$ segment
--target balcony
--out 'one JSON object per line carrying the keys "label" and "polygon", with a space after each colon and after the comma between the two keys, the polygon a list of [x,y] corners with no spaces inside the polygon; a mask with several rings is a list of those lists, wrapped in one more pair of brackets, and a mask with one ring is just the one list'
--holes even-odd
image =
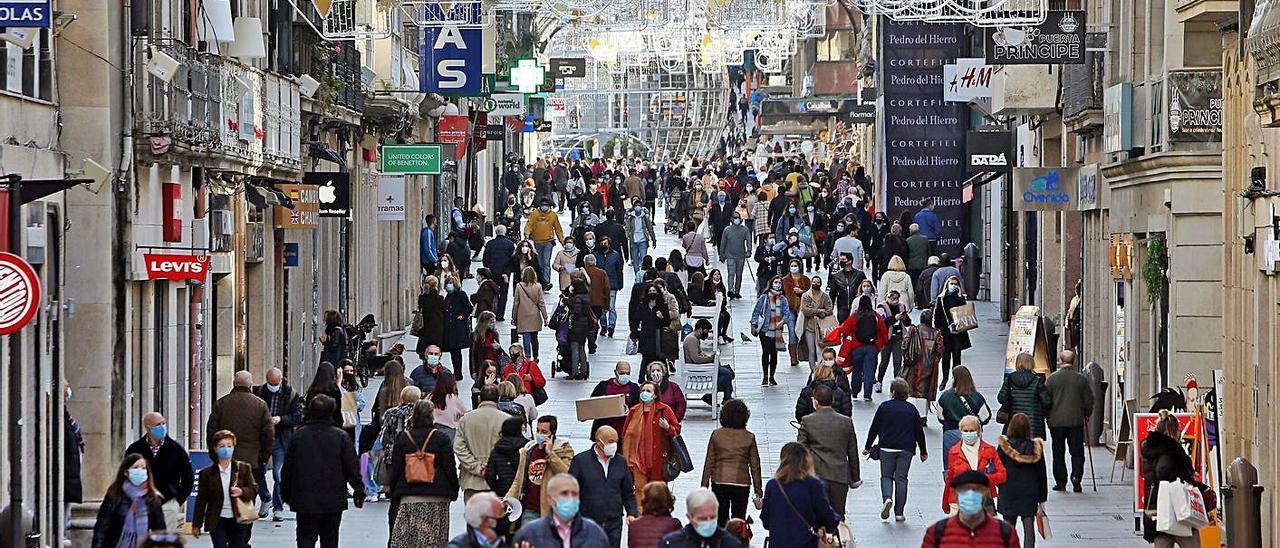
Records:
{"label": "balcony", "polygon": [[144,66],[157,50],[179,61],[171,81],[167,82],[140,70],[135,91],[138,108],[136,122],[138,133],[151,138],[138,141],[139,157],[149,161],[176,162],[175,156],[201,160],[208,167],[293,179],[301,169],[301,129],[298,85],[291,80],[212,54],[198,51],[179,42],[141,40],[135,43],[134,54],[139,67]]}
{"label": "balcony", "polygon": [[[1103,90],[1105,63],[1105,57],[1101,52],[1089,51],[1085,53],[1085,63],[1077,65],[1064,65],[1062,79],[1062,119],[1072,130],[1077,132],[1102,126]],[[1086,44],[1090,47],[1104,47],[1106,42],[1106,33],[1089,33],[1086,37]]]}
{"label": "balcony", "polygon": [[288,71],[297,74],[308,74],[322,84],[311,99],[304,101],[304,106],[308,111],[337,106],[359,113],[365,109],[365,97],[362,89],[361,70],[361,54],[354,41],[324,42],[308,28],[298,24],[294,29],[293,59]]}
{"label": "balcony", "polygon": [[1235,19],[1239,16],[1240,1],[1236,0],[1175,0],[1175,9],[1180,23],[1186,23],[1199,22],[1216,24]]}

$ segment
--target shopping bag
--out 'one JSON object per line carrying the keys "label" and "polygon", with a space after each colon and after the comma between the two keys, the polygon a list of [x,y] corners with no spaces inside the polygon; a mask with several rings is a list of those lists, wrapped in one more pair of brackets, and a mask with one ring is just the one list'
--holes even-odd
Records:
{"label": "shopping bag", "polygon": [[1181,525],[1194,529],[1202,528],[1209,523],[1208,515],[1205,509],[1203,497],[1198,487],[1180,481],[1175,483],[1177,490],[1173,495],[1173,502],[1172,506],[1174,517]]}
{"label": "shopping bag", "polygon": [[834,315],[828,315],[818,319],[818,335],[817,340],[821,342],[824,346],[829,346],[829,343],[826,343],[826,339],[831,332],[839,327],[839,322]]}
{"label": "shopping bag", "polygon": [[949,309],[952,321],[951,328],[952,332],[956,334],[967,332],[978,327],[978,321],[974,304],[971,301],[966,303]]}
{"label": "shopping bag", "polygon": [[342,392],[341,399],[341,413],[343,424],[343,428],[354,428],[358,423],[359,415],[356,392],[352,391]]}
{"label": "shopping bag", "polygon": [[1037,532],[1043,540],[1052,540],[1052,534],[1048,517],[1043,503],[1039,503],[1035,521]]}
{"label": "shopping bag", "polygon": [[1157,531],[1176,536],[1190,536],[1193,530],[1177,521],[1174,510],[1174,501],[1180,488],[1179,483],[1161,481],[1157,493],[1155,522]]}
{"label": "shopping bag", "polygon": [[634,355],[638,354],[638,346],[639,342],[636,338],[632,337],[627,340],[625,351],[626,355]]}

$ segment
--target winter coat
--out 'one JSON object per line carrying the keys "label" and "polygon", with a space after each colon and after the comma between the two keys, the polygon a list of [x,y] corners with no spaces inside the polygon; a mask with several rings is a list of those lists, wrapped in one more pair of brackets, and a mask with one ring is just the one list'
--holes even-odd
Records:
{"label": "winter coat", "polygon": [[1070,427],[1081,426],[1086,418],[1092,415],[1092,410],[1095,403],[1093,389],[1088,378],[1079,372],[1077,368],[1073,367],[1061,367],[1047,377],[1045,385],[1052,399],[1053,404],[1047,415],[1049,427]]}
{"label": "winter coat", "polygon": [[520,451],[529,440],[521,436],[501,437],[491,452],[484,476],[486,482],[492,491],[504,494],[509,491],[519,471]]}
{"label": "winter coat", "polygon": [[[651,479],[659,479],[663,477],[665,464],[670,457],[672,449],[671,439],[680,434],[680,421],[670,406],[661,402],[653,402],[648,410],[645,404],[637,404],[628,411],[622,435],[620,454],[625,456],[629,468]],[[658,422],[660,418],[666,420],[671,427],[667,430],[663,430]]]}
{"label": "winter coat", "polygon": [[433,292],[431,293],[424,293],[419,296],[417,301],[419,313],[422,319],[422,327],[418,332],[418,340],[415,350],[419,355],[423,354],[428,346],[433,345],[439,346],[443,345],[445,299],[440,294]]}
{"label": "winter coat", "polygon": [[[758,298],[751,316],[750,325],[758,332],[763,334],[770,328],[771,306],[769,302],[769,294],[765,293]],[[796,315],[785,303],[781,307],[781,313],[780,318],[788,333],[794,333],[795,327]]]}
{"label": "winter coat", "polygon": [[1053,401],[1045,385],[1043,378],[1031,371],[1019,370],[1006,376],[997,398],[999,403],[1007,405],[1010,416],[1019,413],[1025,414],[1030,420],[1033,436],[1043,439],[1046,435],[1044,415],[1051,408]]}
{"label": "winter coat", "polygon": [[[198,493],[193,512],[193,525],[199,527],[201,531],[212,532],[217,526],[224,503],[224,496],[219,464],[215,462],[200,471],[199,475],[201,488]],[[254,502],[258,490],[250,464],[233,460],[231,464],[231,487],[241,487],[242,492],[238,499],[247,502]],[[238,509],[234,503],[232,509],[233,516],[238,517]]]}
{"label": "winter coat", "polygon": [[668,515],[657,515],[647,514],[640,517],[628,526],[628,548],[653,548],[659,545],[668,534],[681,530],[683,526],[679,520]]}
{"label": "winter coat", "polygon": [[901,235],[888,234],[884,238],[876,257],[879,268],[886,269],[889,262],[893,256],[897,256],[905,262],[909,260],[910,249],[905,239]]}
{"label": "winter coat", "polygon": [[603,270],[597,266],[586,267],[585,272],[588,278],[589,296],[590,303],[594,307],[608,307],[611,285],[608,274]]}
{"label": "winter coat", "polygon": [[908,250],[907,255],[903,258],[906,262],[908,270],[924,270],[928,265],[928,259],[930,255],[929,242],[925,236],[919,233],[911,235],[904,240]]}
{"label": "winter coat", "polygon": [[637,314],[632,316],[633,326],[633,337],[638,339],[640,353],[646,355],[659,355],[661,351],[661,345],[660,335],[663,328],[668,328],[672,317],[664,297],[659,295],[655,304],[651,309],[647,301],[640,306]]}
{"label": "winter coat", "polygon": [[[434,425],[417,426],[401,434],[394,447],[391,459],[391,478],[390,485],[392,496],[396,498],[407,496],[427,496],[440,497],[450,500],[456,500],[459,490],[458,478],[452,445],[447,435],[440,431],[434,431]],[[423,448],[425,443],[425,453],[433,455],[436,473],[433,481],[429,483],[408,483],[406,476],[406,468],[407,456]]]}
{"label": "winter coat", "polygon": [[1032,517],[1036,515],[1039,503],[1047,501],[1048,489],[1047,473],[1042,439],[1010,438],[1002,436],[998,443],[998,453],[1007,473],[1007,481],[1002,485],[998,505],[998,511],[1002,516]]}
{"label": "winter coat", "polygon": [[449,293],[444,299],[444,326],[440,346],[443,353],[468,348],[470,343],[471,324],[470,319],[473,307],[465,292],[459,289]]}
{"label": "winter coat", "polygon": [[590,294],[576,294],[569,297],[567,304],[570,316],[569,341],[581,343],[586,341],[592,329],[592,325],[596,323],[593,316]]}
{"label": "winter coat", "polygon": [[702,538],[691,524],[665,536],[658,546],[662,548],[742,548],[742,543],[731,535],[724,528],[718,528],[711,537]]}
{"label": "winter coat", "polygon": [[854,306],[855,298],[859,296],[858,289],[861,284],[867,277],[861,269],[855,266],[851,271],[839,269],[831,273],[828,277],[828,293],[831,297],[838,313],[838,319],[842,322]]}
{"label": "winter coat", "polygon": [[958,333],[951,333],[951,326],[953,322],[950,312],[951,308],[965,304],[968,300],[962,295],[944,295],[937,298],[934,303],[934,327],[942,331],[946,347],[962,351],[972,347],[968,332]]}
{"label": "winter coat", "polygon": [[[1204,486],[1196,478],[1196,473],[1191,459],[1180,442],[1158,431],[1151,431],[1142,443],[1140,451],[1144,481],[1147,491],[1145,498],[1147,508],[1154,509],[1160,481],[1173,481],[1180,480],[1194,486]],[[1143,514],[1143,538],[1149,542],[1154,542],[1156,536],[1165,534],[1156,531],[1154,519]]]}
{"label": "winter coat", "polygon": [[[989,517],[972,530],[961,521],[959,516],[952,516],[929,526],[922,541],[921,548],[931,548],[935,546],[948,547],[993,548],[1016,548],[1021,546],[1021,540],[1014,526],[1000,519]],[[942,539],[937,538],[939,527],[942,527]]]}
{"label": "winter coat", "polygon": [[526,333],[540,331],[546,323],[548,316],[544,299],[544,293],[542,288],[538,283],[526,284],[521,282],[514,291],[515,297],[513,313],[516,327],[518,333]]}
{"label": "winter coat", "polygon": [[[547,454],[545,458],[545,466],[542,477],[542,486],[546,487],[546,480],[559,474],[567,472],[574,456],[574,452],[568,441],[557,438],[553,443],[553,451]],[[524,498],[529,453],[537,443],[533,441],[528,441],[519,450],[519,455],[515,477],[510,487],[506,492],[506,496],[520,500]],[[549,516],[554,507],[549,498],[549,490],[543,488],[540,495],[540,515]]]}
{"label": "winter coat", "polygon": [[709,488],[712,482],[752,486],[756,494],[763,494],[760,457],[756,438],[753,433],[743,428],[720,427],[713,431],[708,442],[701,480],[701,486]]}
{"label": "winter coat", "polygon": [[266,462],[270,455],[274,436],[274,429],[269,412],[265,402],[253,394],[249,387],[234,387],[227,395],[215,401],[206,423],[207,447],[214,447],[213,435],[221,430],[228,430],[235,434],[237,438],[234,455],[235,460],[247,462],[254,466],[259,466]]}
{"label": "winter coat", "polygon": [[355,501],[365,497],[365,490],[353,441],[347,433],[327,419],[311,420],[295,432],[292,444],[287,450],[282,469],[280,491],[283,500],[295,513],[333,514],[347,510],[348,484],[352,490]]}
{"label": "winter coat", "polygon": [[477,407],[463,416],[458,425],[454,441],[454,453],[458,463],[460,474],[459,484],[463,489],[486,490],[488,487],[481,473],[481,468],[486,465],[493,448],[500,436],[501,424],[511,416],[497,408],[496,402],[481,402]]}
{"label": "winter coat", "polygon": [[492,280],[485,280],[479,284],[475,293],[471,295],[470,299],[473,305],[473,317],[479,317],[482,312],[488,311],[498,313],[495,309],[495,303],[498,291],[497,283]]}
{"label": "winter coat", "polygon": [[806,416],[815,412],[812,401],[814,389],[821,384],[827,386],[833,390],[832,408],[841,415],[852,417],[852,402],[849,392],[840,387],[836,380],[830,380],[812,381],[802,389],[800,394],[797,398],[795,408],[795,415],[796,421],[800,421]]}
{"label": "winter coat", "polygon": [[820,319],[834,314],[834,305],[829,296],[823,293],[819,293],[815,296],[812,291],[807,291],[801,298],[801,311],[805,318],[805,326],[799,326],[806,332],[810,332],[818,336],[819,326]]}
{"label": "winter coat", "polygon": [[606,273],[609,284],[609,291],[619,291],[623,287],[624,281],[624,261],[622,256],[616,248],[611,248],[609,252],[605,253],[601,250],[595,253],[597,260],[597,266]]}
{"label": "winter coat", "polygon": [[915,294],[910,277],[906,272],[899,271],[887,270],[881,277],[876,288],[876,294],[882,299],[886,298],[889,291],[898,291],[900,295],[900,302],[908,307],[907,311],[910,311],[910,307],[914,305],[915,301]]}
{"label": "winter coat", "polygon": [[505,378],[511,374],[516,374],[523,379],[527,375],[532,378],[528,380],[523,380],[525,393],[532,393],[534,387],[545,388],[546,384],[546,380],[537,363],[533,359],[526,357],[518,361],[514,360],[506,365],[501,373],[502,378]]}
{"label": "winter coat", "polygon": [[[90,548],[116,548],[122,534],[125,520],[131,506],[131,499],[123,493],[114,495],[109,492],[100,506],[95,523]],[[147,497],[148,509],[148,528],[152,531],[164,531],[167,526],[159,497]]]}
{"label": "winter coat", "polygon": [[[160,493],[163,502],[174,500],[181,504],[186,502],[193,490],[194,482],[194,475],[189,454],[179,443],[167,436],[157,452],[153,455],[146,435],[127,447],[124,454],[138,454],[143,456],[149,465],[152,486]],[[68,438],[67,445],[74,445],[72,438]]]}
{"label": "winter coat", "polygon": [[577,268],[576,264],[580,251],[576,250],[573,252],[562,250],[557,253],[551,263],[552,270],[559,273],[559,289],[563,291],[567,290],[571,281],[571,273]]}
{"label": "winter coat", "polygon": [[484,267],[488,268],[496,280],[501,280],[503,276],[511,274],[514,263],[513,258],[516,244],[509,238],[504,236],[494,238],[485,244],[482,257],[482,263]]}
{"label": "winter coat", "polygon": [[[563,543],[558,534],[553,517],[548,516],[521,527],[514,538],[514,545],[519,546],[524,542],[535,548],[561,547]],[[570,542],[570,548],[593,548],[609,546],[609,541],[607,535],[599,525],[580,515],[575,517],[571,523]]]}
{"label": "winter coat", "polygon": [[[976,470],[985,473],[991,482],[991,494],[993,498],[999,498],[998,487],[1007,480],[1007,472],[997,453],[996,448],[985,441],[979,440],[978,463]],[[962,449],[965,442],[961,441],[953,445],[946,461],[947,465],[944,481],[945,482],[941,508],[944,513],[950,513],[951,505],[957,502],[956,494],[950,484],[951,480],[960,474],[971,469]]]}
{"label": "winter coat", "polygon": [[[790,548],[816,548],[818,539],[812,532],[812,528],[819,527],[833,530],[841,518],[831,506],[823,481],[816,477],[809,478],[785,484],[774,478],[766,484],[763,508],[760,515],[763,527],[768,531],[772,546],[786,546]],[[782,495],[785,488],[786,498]]]}

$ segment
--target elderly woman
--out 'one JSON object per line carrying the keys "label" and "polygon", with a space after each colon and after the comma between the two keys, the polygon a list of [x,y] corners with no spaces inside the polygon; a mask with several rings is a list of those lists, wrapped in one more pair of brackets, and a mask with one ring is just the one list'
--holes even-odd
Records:
{"label": "elderly woman", "polygon": [[1032,433],[1037,438],[1044,439],[1046,435],[1045,414],[1052,405],[1052,398],[1046,387],[1044,378],[1036,374],[1034,370],[1035,365],[1033,356],[1025,352],[1021,352],[1015,358],[1015,371],[1006,376],[997,397],[998,402],[1008,406],[1009,416],[1020,413],[1026,415],[1029,420]]}
{"label": "elderly woman", "polygon": [[677,420],[683,421],[687,410],[687,398],[681,387],[670,379],[670,369],[661,362],[651,362],[647,368],[646,380],[655,385],[659,401],[669,406],[675,413]]}
{"label": "elderly woman", "polygon": [[955,513],[957,503],[956,494],[950,485],[953,479],[963,473],[971,470],[981,472],[990,479],[992,498],[998,498],[997,486],[1005,482],[1007,478],[1007,472],[997,453],[996,448],[981,439],[981,423],[975,415],[968,415],[960,420],[959,427],[961,442],[951,448],[947,462],[944,493],[942,500],[942,512],[947,513]]}
{"label": "elderly woman", "polygon": [[702,487],[709,487],[720,501],[717,523],[723,528],[731,517],[742,519],[746,517],[749,493],[754,492],[756,502],[761,502],[763,495],[760,459],[755,435],[746,428],[750,415],[750,408],[741,400],[733,399],[725,402],[720,415],[720,427],[713,431],[709,439],[701,483]]}
{"label": "elderly woman", "polygon": [[[398,439],[392,455],[390,484],[393,503],[397,508],[390,540],[391,546],[441,546],[449,541],[449,505],[458,497],[459,485],[452,443],[447,436],[435,431],[433,422],[434,407],[430,400],[420,400],[413,405],[412,425]],[[434,477],[424,478],[414,473],[420,470],[430,470],[431,466],[425,466],[411,456],[420,451],[430,455],[434,463]]]}
{"label": "elderly woman", "polygon": [[634,406],[628,411],[624,429],[622,452],[626,459],[635,484],[645,484],[654,479],[664,479],[664,469],[672,450],[672,438],[680,434],[680,421],[672,408],[658,399],[658,389],[656,383],[648,382],[641,387],[640,396],[641,403]]}
{"label": "elderly woman", "polygon": [[671,533],[664,538],[661,546],[673,548],[742,548],[742,543],[716,523],[720,505],[716,495],[709,488],[695,488],[686,498],[686,513],[689,523],[679,531]]}
{"label": "elderly woman", "polygon": [[558,252],[551,264],[551,268],[559,274],[559,288],[562,292],[568,289],[571,281],[571,275],[577,268],[577,263],[579,252],[575,244],[574,238],[572,236],[565,238],[562,250]]}
{"label": "elderly woman", "polygon": [[663,537],[682,528],[681,522],[672,516],[675,500],[666,482],[662,481],[652,481],[645,485],[640,493],[640,503],[641,515],[628,526],[628,548],[650,548],[660,545]]}
{"label": "elderly woman", "polygon": [[923,428],[915,406],[906,401],[910,393],[910,389],[906,381],[899,378],[892,381],[890,388],[892,399],[883,402],[877,409],[867,433],[863,454],[868,456],[878,451],[881,471],[881,491],[883,502],[880,518],[887,521],[891,509],[897,522],[906,521],[904,512],[908,487],[908,475],[912,458],[918,447],[921,462],[927,461],[928,455]]}

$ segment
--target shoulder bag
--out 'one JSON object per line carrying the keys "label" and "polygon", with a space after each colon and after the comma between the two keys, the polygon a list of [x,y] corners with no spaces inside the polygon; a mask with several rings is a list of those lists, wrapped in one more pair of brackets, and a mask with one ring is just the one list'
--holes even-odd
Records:
{"label": "shoulder bag", "polygon": [[406,429],[405,434],[412,446],[417,447],[415,451],[405,455],[405,467],[404,474],[406,483],[433,483],[436,473],[435,460],[436,454],[426,453],[426,448],[435,432],[434,428],[430,431],[428,436],[420,447],[414,439],[410,430]]}
{"label": "shoulder bag", "polygon": [[[255,500],[246,501],[240,497],[230,497],[234,506],[237,523],[241,525],[250,525],[258,520],[258,509]],[[240,486],[240,463],[234,460],[232,466],[235,466],[235,477],[232,485]]]}
{"label": "shoulder bag", "polygon": [[[681,435],[676,435],[670,439],[670,449],[668,453],[668,458],[664,465],[663,471],[664,479],[669,482],[674,480],[682,474],[693,470],[693,466],[692,459],[686,444]],[[663,412],[663,418],[665,418],[665,412]]]}
{"label": "shoulder bag", "polygon": [[[541,405],[547,401],[548,401],[549,397],[544,387],[541,387],[534,384],[530,383],[530,393],[534,400],[536,405]],[[528,375],[531,367],[538,367],[536,363],[526,358],[520,375]]]}
{"label": "shoulder bag", "polygon": [[805,518],[803,514],[798,510],[789,497],[782,482],[778,482],[777,485],[779,490],[787,504],[795,514],[817,539],[817,548],[841,548],[843,545],[838,536],[830,533],[822,529],[813,527]]}

